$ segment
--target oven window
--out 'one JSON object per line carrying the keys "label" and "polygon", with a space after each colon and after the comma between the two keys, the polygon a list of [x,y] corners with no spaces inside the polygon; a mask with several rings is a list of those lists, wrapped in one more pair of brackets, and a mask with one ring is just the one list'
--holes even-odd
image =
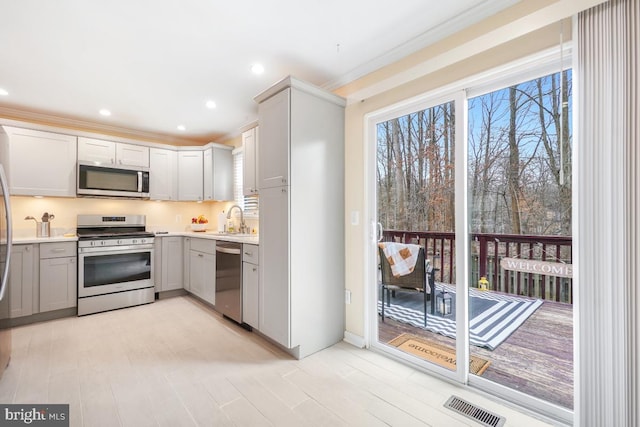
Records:
{"label": "oven window", "polygon": [[96,256],[86,256],[84,259],[84,288],[105,285],[149,279],[151,278],[151,252],[137,252],[139,253],[102,255]]}

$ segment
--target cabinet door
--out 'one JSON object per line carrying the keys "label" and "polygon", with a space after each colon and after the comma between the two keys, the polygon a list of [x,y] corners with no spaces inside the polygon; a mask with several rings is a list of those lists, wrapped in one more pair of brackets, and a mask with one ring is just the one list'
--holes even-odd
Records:
{"label": "cabinet door", "polygon": [[[154,292],[162,292],[162,276],[163,278],[162,269],[162,244],[163,238],[156,236],[154,240],[154,256],[153,260],[154,284]],[[180,254],[180,258],[182,259],[182,254]]]}
{"label": "cabinet door", "polygon": [[259,330],[259,278],[258,265],[243,261],[243,305],[242,318],[243,322]]}
{"label": "cabinet door", "polygon": [[258,128],[257,127],[247,131],[242,134],[243,148],[243,194],[246,196],[254,195],[258,193],[257,184],[257,160]]}
{"label": "cabinet door", "polygon": [[182,151],[178,153],[178,199],[181,201],[199,201],[203,200],[203,155],[202,151]]}
{"label": "cabinet door", "polygon": [[162,237],[162,283],[161,290],[163,291],[179,289],[183,288],[182,256],[183,250],[182,243],[183,237]]}
{"label": "cabinet door", "polygon": [[261,189],[260,196],[261,204],[259,218],[260,223],[259,270],[259,315],[260,319],[259,326],[260,332],[289,348],[291,347],[290,337],[291,301],[289,274],[289,196],[287,187]]}
{"label": "cabinet door", "polygon": [[215,304],[215,257],[214,255],[192,250],[190,252],[190,291],[204,300],[212,304]]}
{"label": "cabinet door", "polygon": [[62,197],[76,197],[76,137],[67,135],[5,127],[9,138],[9,151],[8,158],[3,158],[3,163],[7,171],[11,195],[51,196]]}
{"label": "cabinet door", "polygon": [[213,200],[213,192],[214,194],[213,186],[214,182],[213,177],[214,173],[213,152],[213,148],[207,148],[203,153],[203,194],[204,200],[209,201]]}
{"label": "cabinet door", "polygon": [[117,164],[125,166],[134,166],[148,168],[149,166],[149,147],[135,145],[122,143],[116,143],[116,156]]}
{"label": "cabinet door", "polygon": [[261,150],[258,159],[259,189],[288,185],[289,180],[290,112],[290,87],[259,104],[260,140],[261,147],[269,147],[269,150]]}
{"label": "cabinet door", "polygon": [[33,274],[34,266],[33,245],[14,245],[12,249],[12,254],[8,289],[9,301],[9,317],[13,318],[31,315],[34,313],[33,306],[33,298],[34,278]]}
{"label": "cabinet door", "polygon": [[155,200],[169,200],[176,201],[178,197],[178,180],[177,171],[178,167],[177,152],[165,149],[151,148],[149,152],[149,181],[150,199]]}
{"label": "cabinet door", "polygon": [[231,150],[222,148],[213,147],[204,151],[204,200],[211,201],[224,201],[233,200],[233,158]]}
{"label": "cabinet door", "polygon": [[183,282],[185,290],[190,290],[190,258],[191,238],[185,237],[183,240]]}
{"label": "cabinet door", "polygon": [[116,162],[116,144],[115,142],[83,137],[78,137],[78,161],[87,161],[94,162],[101,165],[114,165]]}
{"label": "cabinet door", "polygon": [[75,257],[64,257],[60,258],[40,259],[40,311],[43,312],[77,306],[77,269]]}

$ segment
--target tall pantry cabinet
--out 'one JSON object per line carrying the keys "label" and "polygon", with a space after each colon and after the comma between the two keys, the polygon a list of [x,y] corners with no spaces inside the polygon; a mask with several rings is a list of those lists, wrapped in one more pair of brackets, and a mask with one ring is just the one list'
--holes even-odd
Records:
{"label": "tall pantry cabinet", "polygon": [[287,348],[296,358],[302,358],[342,340],[344,330],[344,99],[289,76],[254,98],[259,103],[260,149],[258,160],[258,184],[260,197],[259,296],[259,331]]}

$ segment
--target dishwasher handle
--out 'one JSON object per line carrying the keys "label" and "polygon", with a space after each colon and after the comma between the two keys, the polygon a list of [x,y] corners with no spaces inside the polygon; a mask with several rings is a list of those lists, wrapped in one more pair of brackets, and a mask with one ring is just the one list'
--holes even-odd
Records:
{"label": "dishwasher handle", "polygon": [[241,255],[241,251],[242,252],[240,247],[216,246],[216,252],[227,253],[225,254]]}

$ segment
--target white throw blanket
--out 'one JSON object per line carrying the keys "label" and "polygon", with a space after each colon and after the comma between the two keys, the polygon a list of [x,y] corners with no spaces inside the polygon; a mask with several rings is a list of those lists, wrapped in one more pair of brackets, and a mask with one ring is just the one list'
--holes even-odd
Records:
{"label": "white throw blanket", "polygon": [[381,242],[377,244],[384,250],[382,251],[389,262],[393,276],[398,277],[412,273],[414,271],[417,259],[421,246],[412,244],[406,244],[391,242]]}

